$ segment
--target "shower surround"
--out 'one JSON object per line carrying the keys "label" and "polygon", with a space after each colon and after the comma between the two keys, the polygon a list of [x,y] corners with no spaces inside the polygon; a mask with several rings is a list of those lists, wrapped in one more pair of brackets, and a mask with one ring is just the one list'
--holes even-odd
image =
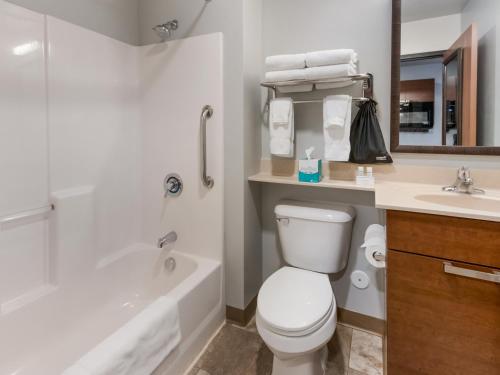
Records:
{"label": "shower surround", "polygon": [[[154,279],[155,262],[160,262],[169,250],[153,251],[157,239],[171,230],[177,231],[179,238],[175,246],[175,256],[181,260],[178,272],[185,276],[173,277],[156,296],[181,288],[185,296],[197,294],[196,285],[209,285],[206,299],[192,298],[190,308],[203,314],[180,314],[183,342],[161,368],[162,375],[185,368],[223,319],[222,269],[223,255],[223,165],[222,35],[213,34],[160,44],[140,47],[131,46],[77,26],[0,1],[0,82],[0,218],[53,204],[56,211],[35,214],[0,225],[0,333],[29,330],[22,322],[50,326],[50,314],[40,314],[41,307],[52,301],[54,310],[71,311],[71,299],[57,297],[71,294],[76,304],[93,294],[99,295],[94,278],[97,273],[104,289],[112,291],[113,278],[102,273],[122,271],[115,278],[126,278],[126,272],[145,272],[146,279]],[[214,107],[214,115],[208,122],[208,171],[215,179],[215,187],[208,191],[201,182],[201,166],[199,117],[205,104]],[[20,361],[7,361],[6,351],[0,350],[1,373],[32,374],[28,370],[40,347],[24,346]],[[170,172],[178,173],[184,180],[184,191],[179,198],[164,198],[163,179]],[[88,332],[95,340],[77,344],[83,355],[103,338]],[[78,328],[78,316],[63,316],[68,330]],[[76,358],[62,358],[55,368],[63,368]],[[111,316],[104,316],[93,325],[96,329]],[[2,335],[1,348],[10,341],[9,335]],[[183,264],[193,264],[192,273],[187,273]],[[29,332],[25,332],[19,337],[29,337]]]}

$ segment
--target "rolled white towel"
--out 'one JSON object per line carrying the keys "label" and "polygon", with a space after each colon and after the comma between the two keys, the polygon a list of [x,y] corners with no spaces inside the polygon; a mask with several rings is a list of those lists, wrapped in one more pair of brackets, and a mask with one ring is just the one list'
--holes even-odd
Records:
{"label": "rolled white towel", "polygon": [[307,80],[322,80],[333,79],[347,76],[357,74],[357,68],[355,64],[341,64],[339,65],[332,65],[319,67],[307,68],[305,70],[305,76]]}
{"label": "rolled white towel", "polygon": [[293,69],[295,70],[274,71],[265,73],[265,80],[269,82],[280,82],[296,80],[306,80],[306,69]]}
{"label": "rolled white towel", "polygon": [[350,49],[338,49],[334,50],[326,50],[310,52],[306,54],[306,67],[315,67],[331,65],[346,64],[353,63],[357,63],[358,59],[357,54],[354,50]]}
{"label": "rolled white towel", "polygon": [[287,54],[285,55],[280,55],[270,56],[266,58],[265,63],[266,67],[268,71],[279,71],[297,69],[302,69],[306,67],[306,54]]}

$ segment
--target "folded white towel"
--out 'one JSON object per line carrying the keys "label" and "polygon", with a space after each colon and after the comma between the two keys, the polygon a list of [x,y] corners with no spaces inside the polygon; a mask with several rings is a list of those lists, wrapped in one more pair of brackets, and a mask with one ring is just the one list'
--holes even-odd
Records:
{"label": "folded white towel", "polygon": [[295,80],[306,80],[306,69],[293,69],[295,70],[274,71],[265,73],[265,80],[271,82],[279,82]]}
{"label": "folded white towel", "polygon": [[266,58],[265,63],[266,67],[268,71],[279,71],[295,69],[302,69],[306,67],[306,54],[289,54],[287,55],[280,55],[270,56]]}
{"label": "folded white towel", "polygon": [[353,63],[357,63],[358,59],[357,54],[354,50],[350,49],[338,49],[334,50],[326,50],[310,52],[306,54],[306,67],[314,67],[330,65],[346,64]]}
{"label": "folded white towel", "polygon": [[150,375],[155,369],[171,352],[180,343],[181,335],[178,317],[178,309],[176,301],[168,297],[161,297],[130,321],[84,356],[73,366],[64,371],[63,375]]}
{"label": "folded white towel", "polygon": [[277,99],[273,99],[270,104],[269,126],[270,136],[270,146],[271,154],[283,157],[293,157],[294,133],[294,119],[293,100],[290,98],[279,98]]}
{"label": "folded white towel", "polygon": [[318,67],[308,68],[304,69],[306,80],[312,80],[333,79],[350,75],[353,75],[357,73],[357,68],[355,64],[341,64],[339,65],[334,65]]}
{"label": "folded white towel", "polygon": [[332,95],[324,98],[323,105],[323,109],[324,127],[327,128],[334,126],[344,127],[346,119],[347,113],[351,111],[351,107],[352,99],[349,95]]}
{"label": "folded white towel", "polygon": [[313,90],[313,84],[306,84],[302,85],[284,86],[278,88],[278,90],[282,93],[286,93],[305,92],[309,92]]}
{"label": "folded white towel", "polygon": [[320,83],[316,84],[316,89],[320,90],[327,89],[335,89],[347,87],[352,85],[355,84],[355,81],[348,79],[344,80],[341,80],[336,82],[328,83]]}
{"label": "folded white towel", "polygon": [[325,159],[331,161],[348,161],[351,149],[350,144],[350,134],[352,110],[352,99],[350,96],[347,101],[347,105],[348,105],[343,126],[329,126],[325,118],[324,121]]}

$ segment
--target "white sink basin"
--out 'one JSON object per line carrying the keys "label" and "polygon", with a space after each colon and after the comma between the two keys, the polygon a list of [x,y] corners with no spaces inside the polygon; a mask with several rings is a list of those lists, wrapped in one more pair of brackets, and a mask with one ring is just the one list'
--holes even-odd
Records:
{"label": "white sink basin", "polygon": [[443,193],[429,194],[424,194],[416,195],[415,199],[424,202],[446,206],[455,207],[466,209],[483,211],[500,213],[500,197],[488,195],[488,193],[481,195],[473,195],[457,193],[453,193],[441,192]]}

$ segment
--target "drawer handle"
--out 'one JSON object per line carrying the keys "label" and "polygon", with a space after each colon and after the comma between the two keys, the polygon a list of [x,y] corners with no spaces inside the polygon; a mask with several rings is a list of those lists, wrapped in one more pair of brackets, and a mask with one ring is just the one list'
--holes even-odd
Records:
{"label": "drawer handle", "polygon": [[481,280],[500,284],[500,272],[494,270],[493,273],[483,272],[454,266],[449,262],[443,262],[444,266],[444,272],[450,274]]}

